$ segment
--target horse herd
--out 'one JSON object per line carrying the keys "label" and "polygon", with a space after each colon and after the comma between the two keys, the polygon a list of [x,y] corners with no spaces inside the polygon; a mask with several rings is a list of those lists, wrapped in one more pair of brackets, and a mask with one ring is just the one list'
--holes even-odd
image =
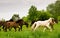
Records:
{"label": "horse herd", "polygon": [[[10,32],[12,28],[14,28],[16,32],[16,28],[20,28],[18,30],[19,32],[21,28],[22,31],[22,26],[25,25],[27,26],[25,27],[28,27],[28,23],[24,21],[21,19],[17,21],[13,21],[11,18],[9,21],[3,21],[5,22],[1,21],[0,22],[0,27],[2,27],[5,32],[6,32],[8,28]],[[1,30],[1,29],[0,28],[0,30]]]}
{"label": "horse herd", "polygon": [[[16,32],[17,28],[16,30],[17,27],[19,32],[21,30],[22,32],[22,26],[25,25],[28,29],[28,26],[29,24],[23,20],[21,19],[17,20],[19,21],[14,21],[11,19],[7,21],[2,22],[4,21],[0,21],[0,27],[2,27],[4,29],[2,30],[6,32],[8,28],[10,32],[12,28],[14,28]],[[31,28],[34,32],[39,26],[43,26],[44,28],[43,33],[46,29],[50,29],[51,32],[54,28],[53,29],[53,25],[57,22],[55,22],[54,18],[49,18],[48,20],[42,21],[35,21],[33,22],[32,20],[31,26],[32,24]],[[0,28],[0,30],[1,30],[1,29]]]}

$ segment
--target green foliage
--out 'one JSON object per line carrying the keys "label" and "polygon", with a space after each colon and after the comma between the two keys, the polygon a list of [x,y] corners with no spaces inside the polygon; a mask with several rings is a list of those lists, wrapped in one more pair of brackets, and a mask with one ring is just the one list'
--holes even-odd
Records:
{"label": "green foliage", "polygon": [[39,12],[35,6],[31,6],[31,9],[30,7],[28,14],[30,15],[26,16],[29,18],[27,20],[31,21],[36,20],[36,21],[39,20],[45,20],[52,16],[48,11],[43,11],[45,10],[40,11]]}
{"label": "green foliage", "polygon": [[5,19],[2,18],[2,21],[5,22]]}
{"label": "green foliage", "polygon": [[28,20],[28,16],[26,17],[21,18],[26,22],[30,21]]}
{"label": "green foliage", "polygon": [[38,11],[38,17],[39,15],[38,20],[46,20],[50,18],[51,17],[53,16],[47,11],[41,10],[43,11]]}
{"label": "green foliage", "polygon": [[20,19],[20,18],[18,14],[14,14],[12,17],[13,21],[16,21]]}
{"label": "green foliage", "polygon": [[57,19],[58,16],[60,16],[60,1],[57,0],[56,2],[47,6],[47,10],[53,15],[53,17]]}
{"label": "green foliage", "polygon": [[60,21],[60,16],[58,16],[58,20]]}
{"label": "green foliage", "polygon": [[28,19],[32,21],[32,20],[36,20],[37,10],[38,9],[34,6],[30,6],[32,7],[30,8],[28,13],[29,15],[28,14]]}

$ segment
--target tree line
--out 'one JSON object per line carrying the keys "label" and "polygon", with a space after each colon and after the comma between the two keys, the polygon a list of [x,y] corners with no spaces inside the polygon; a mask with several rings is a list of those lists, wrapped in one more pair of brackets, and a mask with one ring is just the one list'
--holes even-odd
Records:
{"label": "tree line", "polygon": [[60,20],[59,16],[60,18],[60,1],[58,0],[54,3],[50,4],[46,7],[46,11],[44,10],[37,10],[37,8],[33,5],[31,6],[28,12],[28,13],[27,17],[23,17],[24,20],[27,21],[32,22],[30,21],[37,20],[46,20],[51,17],[54,17],[56,21],[59,21]]}
{"label": "tree line", "polygon": [[[57,20],[55,21],[59,21],[60,20],[59,16],[60,18],[60,1],[58,0],[54,3],[50,4],[46,7],[46,11],[44,10],[37,10],[37,6],[36,8],[33,4],[29,9],[28,14],[27,16],[22,18],[24,21],[31,22],[34,20],[37,20],[35,21],[40,20],[46,20],[51,17],[53,17]],[[14,20],[20,19],[19,18],[19,15],[17,15],[16,19],[15,18],[16,14],[15,17],[13,14],[12,19]],[[17,19],[17,17],[18,17],[18,18]]]}

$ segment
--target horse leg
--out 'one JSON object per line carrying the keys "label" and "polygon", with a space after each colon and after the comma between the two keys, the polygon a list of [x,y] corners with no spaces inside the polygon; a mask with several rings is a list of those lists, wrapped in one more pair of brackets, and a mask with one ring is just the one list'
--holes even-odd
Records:
{"label": "horse leg", "polygon": [[51,30],[49,31],[52,32],[52,28],[48,25],[47,24],[47,28]]}
{"label": "horse leg", "polygon": [[22,25],[21,27],[21,32],[22,30]]}
{"label": "horse leg", "polygon": [[4,25],[2,28],[4,32]]}
{"label": "horse leg", "polygon": [[6,33],[7,31],[7,27],[6,26],[4,30],[5,30]]}
{"label": "horse leg", "polygon": [[20,26],[19,28],[18,26],[19,30],[17,31],[20,31]]}
{"label": "horse leg", "polygon": [[45,27],[43,31],[44,33],[47,28]]}
{"label": "horse leg", "polygon": [[9,28],[9,31],[11,31],[11,28]]}
{"label": "horse leg", "polygon": [[0,32],[1,30],[1,25],[0,27]]}
{"label": "horse leg", "polygon": [[51,28],[54,30],[53,24],[52,26],[51,24]]}
{"label": "horse leg", "polygon": [[15,31],[16,33],[16,27],[14,27]]}
{"label": "horse leg", "polygon": [[36,25],[35,30],[34,28],[34,32],[39,26],[40,25]]}
{"label": "horse leg", "polygon": [[32,28],[32,31],[36,26],[36,24],[34,23],[31,28]]}
{"label": "horse leg", "polygon": [[10,31],[11,31],[10,27],[9,30]]}

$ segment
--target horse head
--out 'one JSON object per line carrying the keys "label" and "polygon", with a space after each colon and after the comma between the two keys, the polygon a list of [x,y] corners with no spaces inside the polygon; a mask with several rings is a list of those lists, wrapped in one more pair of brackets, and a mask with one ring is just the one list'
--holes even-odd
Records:
{"label": "horse head", "polygon": [[24,26],[25,24],[28,29],[28,23],[26,22],[24,22]]}
{"label": "horse head", "polygon": [[49,18],[50,25],[51,24],[55,24],[56,23],[54,18]]}
{"label": "horse head", "polygon": [[26,27],[28,27],[28,23],[26,22],[22,19],[19,20],[15,22],[18,23],[20,25],[26,25]]}

